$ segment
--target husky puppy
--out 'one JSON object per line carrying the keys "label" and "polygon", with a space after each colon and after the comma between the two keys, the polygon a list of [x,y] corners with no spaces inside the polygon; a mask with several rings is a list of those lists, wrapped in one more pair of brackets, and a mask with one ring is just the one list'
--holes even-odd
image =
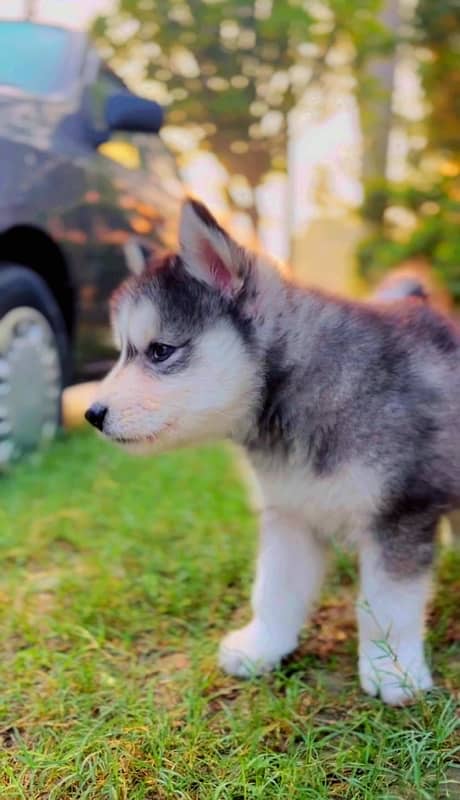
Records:
{"label": "husky puppy", "polygon": [[424,625],[437,523],[442,515],[460,504],[460,335],[450,322],[420,299],[366,303],[351,302],[302,288],[282,275],[267,259],[243,250],[219,225],[203,205],[189,199],[182,208],[179,252],[151,264],[142,275],[129,277],[112,300],[112,321],[122,355],[100,388],[98,400],[86,412],[87,419],[107,437],[133,452],[155,452],[227,437],[243,447],[256,474],[263,499],[259,555],[252,598],[253,618],[246,626],[227,635],[221,643],[219,662],[228,673],[244,676],[272,669],[297,646],[299,633],[322,585],[330,539],[342,535],[357,547],[360,560],[361,589],[357,607],[359,630],[359,674],[363,690],[397,706],[433,684],[424,654]]}

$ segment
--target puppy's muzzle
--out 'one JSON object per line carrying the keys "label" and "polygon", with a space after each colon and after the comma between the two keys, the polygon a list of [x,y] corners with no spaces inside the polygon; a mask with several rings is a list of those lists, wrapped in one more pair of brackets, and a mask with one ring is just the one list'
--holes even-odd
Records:
{"label": "puppy's muzzle", "polygon": [[88,422],[100,431],[103,432],[104,421],[106,417],[108,411],[108,407],[101,404],[102,403],[95,402],[89,407],[85,413],[85,417]]}

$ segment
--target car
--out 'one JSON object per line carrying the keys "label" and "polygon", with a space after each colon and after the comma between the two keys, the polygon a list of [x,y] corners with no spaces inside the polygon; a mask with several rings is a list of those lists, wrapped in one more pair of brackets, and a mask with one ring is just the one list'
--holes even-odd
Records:
{"label": "car", "polygon": [[108,297],[130,267],[138,268],[151,249],[172,245],[183,188],[174,159],[159,136],[163,112],[156,102],[135,95],[106,64],[83,32],[24,21],[0,21],[0,465],[8,464],[12,459],[52,438],[60,422],[62,389],[71,382],[99,378],[113,362],[115,354],[109,330]]}

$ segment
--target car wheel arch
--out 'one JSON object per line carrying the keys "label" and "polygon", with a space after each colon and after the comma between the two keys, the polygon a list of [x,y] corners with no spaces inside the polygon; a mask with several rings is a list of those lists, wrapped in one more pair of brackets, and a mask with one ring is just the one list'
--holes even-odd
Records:
{"label": "car wheel arch", "polygon": [[67,260],[61,248],[48,233],[37,227],[29,225],[17,225],[3,231],[0,235],[0,266],[14,263],[28,268],[42,278],[52,293],[59,307],[66,326],[69,337],[73,334],[75,319],[75,293]]}

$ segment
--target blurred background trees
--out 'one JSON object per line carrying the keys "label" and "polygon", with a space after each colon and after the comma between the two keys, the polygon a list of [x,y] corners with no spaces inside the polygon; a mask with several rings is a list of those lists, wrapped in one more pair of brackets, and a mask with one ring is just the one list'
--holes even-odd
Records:
{"label": "blurred background trees", "polygon": [[403,263],[429,265],[446,286],[456,301],[460,301],[460,15],[460,6],[457,0],[419,0],[405,32],[405,45],[410,47],[423,89],[425,113],[416,123],[402,120],[410,145],[404,181],[390,181],[386,173],[367,183],[363,212],[374,232],[360,247],[358,255],[362,273],[372,279],[390,267]]}
{"label": "blurred background trees", "polygon": [[233,179],[237,176],[242,191],[230,192],[232,201],[246,208],[255,219],[254,193],[269,171],[286,169],[288,114],[301,100],[306,91],[317,88],[313,103],[326,105],[326,97],[331,88],[343,87],[353,90],[357,73],[368,59],[391,47],[386,29],[378,17],[379,0],[363,0],[351,15],[348,0],[274,2],[270,0],[176,0],[119,0],[115,13],[96,19],[92,32],[106,56],[119,71],[168,106],[169,139],[181,150],[195,145],[215,153]]}
{"label": "blurred background trees", "polygon": [[[269,175],[298,171],[289,164],[290,134],[297,111],[302,108],[307,116],[321,121],[350,96],[354,98],[358,118],[357,147],[362,146],[361,177],[364,183],[363,215],[369,235],[358,250],[360,272],[371,280],[388,267],[413,258],[430,262],[460,300],[460,246],[458,233],[459,119],[460,66],[458,62],[459,8],[457,0],[361,0],[356,4],[339,0],[118,0],[114,13],[97,18],[92,31],[105,56],[127,80],[168,106],[167,140],[185,160],[195,150],[216,154],[227,175],[225,186],[227,205],[248,215],[257,229],[259,210],[256,193]],[[323,166],[318,171],[315,203],[327,210],[335,203],[330,171]],[[276,201],[285,206],[287,217],[295,216],[295,174],[289,174],[286,193]],[[399,75],[419,97],[395,97],[394,84]],[[395,160],[400,169],[391,169]]]}

